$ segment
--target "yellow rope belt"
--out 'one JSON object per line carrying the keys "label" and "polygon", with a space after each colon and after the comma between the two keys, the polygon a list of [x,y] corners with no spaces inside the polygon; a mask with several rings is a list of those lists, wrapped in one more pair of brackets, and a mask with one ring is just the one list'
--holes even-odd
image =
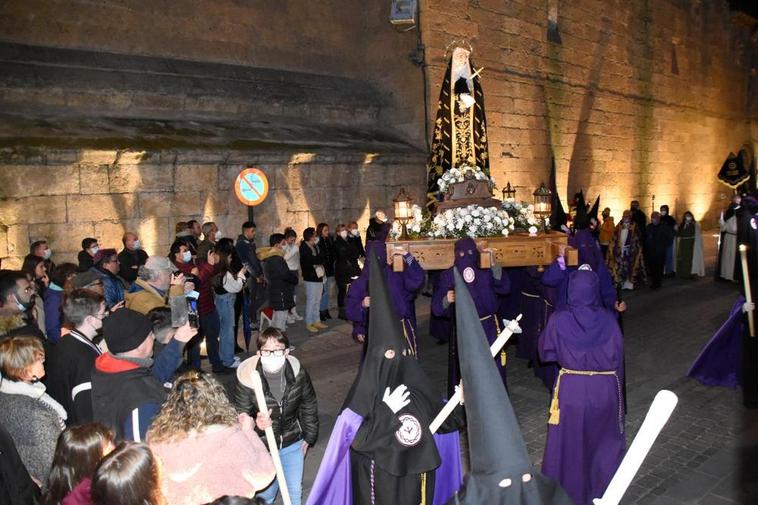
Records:
{"label": "yellow rope belt", "polygon": [[[496,327],[497,335],[499,335],[502,330],[501,329],[497,318],[492,314],[479,318],[481,322],[485,321],[489,319],[493,319]],[[504,347],[500,353],[501,367],[505,367],[507,362],[507,355]]]}
{"label": "yellow rope belt", "polygon": [[613,376],[617,382],[618,402],[618,411],[619,431],[623,434],[623,414],[622,391],[621,382],[616,371],[592,371],[574,370],[561,368],[553,390],[553,394],[550,406],[548,424],[553,425],[558,425],[560,421],[559,394],[561,381],[563,375],[575,375],[591,377],[596,376]]}
{"label": "yellow rope belt", "polygon": [[[414,344],[416,339],[415,332],[412,325],[410,321],[404,318],[401,318],[401,325],[403,330],[403,334],[405,339],[408,344],[411,354],[412,355],[417,355],[417,350]],[[405,323],[407,322],[413,337],[413,341],[412,343],[410,337],[407,333]]]}
{"label": "yellow rope belt", "polygon": [[528,293],[523,291],[520,293],[524,296],[532,298],[541,298],[541,296],[536,294]]}

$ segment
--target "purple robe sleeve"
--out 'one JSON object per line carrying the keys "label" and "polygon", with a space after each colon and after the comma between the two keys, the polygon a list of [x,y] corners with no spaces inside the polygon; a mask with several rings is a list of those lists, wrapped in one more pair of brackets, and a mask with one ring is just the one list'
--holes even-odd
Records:
{"label": "purple robe sleeve", "polygon": [[541,361],[545,363],[558,361],[557,334],[555,326],[555,319],[551,318],[548,322],[545,328],[539,337],[538,344],[538,351]]}
{"label": "purple robe sleeve", "polygon": [[442,434],[435,434],[434,439],[436,443],[441,460],[441,465],[435,472],[435,487],[433,501],[433,505],[442,505],[447,503],[452,498],[462,485],[462,468],[460,456],[459,433],[458,431]]}
{"label": "purple robe sleeve", "polygon": [[508,295],[511,290],[511,285],[509,277],[507,271],[504,269],[502,269],[500,279],[496,279],[493,272],[493,287],[496,294],[501,295]]}
{"label": "purple robe sleeve", "polygon": [[740,295],[735,303],[727,320],[710,339],[690,368],[687,375],[696,379],[705,386],[722,386],[734,388],[741,384],[742,344],[743,323],[742,306],[746,300]]}
{"label": "purple robe sleeve", "polygon": [[410,294],[413,294],[422,288],[425,278],[425,273],[423,269],[415,259],[412,254],[408,253],[403,256],[405,263],[405,268],[403,272],[403,282],[405,291]]}
{"label": "purple robe sleeve", "polygon": [[454,284],[453,280],[452,269],[449,269],[442,272],[439,277],[434,293],[433,291],[431,306],[433,315],[440,317],[451,317],[450,305],[445,303],[447,292],[454,289]]}
{"label": "purple robe sleeve", "polygon": [[361,416],[349,409],[345,409],[337,419],[328,443],[315,480],[305,505],[352,505],[352,488],[350,458],[350,446],[363,420]]}
{"label": "purple robe sleeve", "polygon": [[601,294],[601,299],[605,308],[616,313],[615,305],[617,300],[617,294],[616,289],[607,267],[602,263],[598,268],[596,272],[599,278]]}
{"label": "purple robe sleeve", "polygon": [[361,274],[361,276],[350,284],[345,300],[345,311],[347,318],[357,324],[365,326],[366,310],[362,304],[363,299],[368,295],[368,286],[367,282],[368,276]]}
{"label": "purple robe sleeve", "polygon": [[557,287],[568,279],[569,271],[567,268],[562,269],[558,261],[556,259],[544,272],[541,278],[542,285],[543,284],[550,287]]}

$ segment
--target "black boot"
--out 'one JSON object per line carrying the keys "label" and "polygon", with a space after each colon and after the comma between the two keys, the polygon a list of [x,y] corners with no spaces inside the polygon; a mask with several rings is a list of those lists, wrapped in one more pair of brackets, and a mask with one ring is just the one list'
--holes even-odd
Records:
{"label": "black boot", "polygon": [[327,320],[327,316],[325,314],[326,311],[320,311],[320,321],[323,322]]}
{"label": "black boot", "polygon": [[330,313],[329,310],[324,310],[326,311],[323,311],[324,316],[326,320],[331,320],[332,318]]}
{"label": "black boot", "polygon": [[342,320],[347,321],[347,319],[344,307],[340,307],[338,310],[338,318]]}

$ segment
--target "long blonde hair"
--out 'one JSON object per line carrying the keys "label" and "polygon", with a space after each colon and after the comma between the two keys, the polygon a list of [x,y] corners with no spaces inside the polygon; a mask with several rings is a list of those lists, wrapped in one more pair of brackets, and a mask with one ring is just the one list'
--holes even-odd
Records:
{"label": "long blonde hair", "polygon": [[205,374],[192,370],[181,375],[175,380],[172,390],[158,415],[153,421],[147,433],[147,439],[149,443],[175,441],[184,438],[192,431],[200,431],[204,428],[211,425],[221,425],[232,426],[238,423],[237,414],[226,395],[224,388],[209,374]]}

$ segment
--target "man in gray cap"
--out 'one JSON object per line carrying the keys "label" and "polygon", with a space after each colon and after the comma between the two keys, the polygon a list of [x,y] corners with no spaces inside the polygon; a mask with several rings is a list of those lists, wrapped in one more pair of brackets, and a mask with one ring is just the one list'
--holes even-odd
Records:
{"label": "man in gray cap", "polygon": [[139,276],[126,295],[126,307],[146,315],[152,308],[168,306],[168,300],[173,297],[182,296],[187,292],[194,289],[194,283],[186,282],[183,274],[173,275],[175,268],[167,257],[151,256],[139,270]]}

